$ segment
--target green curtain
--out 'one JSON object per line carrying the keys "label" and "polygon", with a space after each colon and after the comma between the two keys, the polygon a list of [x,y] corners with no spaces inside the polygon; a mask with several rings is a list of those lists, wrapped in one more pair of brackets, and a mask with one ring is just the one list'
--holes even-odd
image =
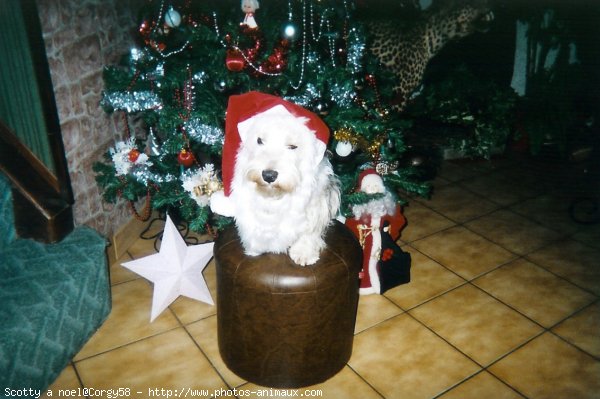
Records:
{"label": "green curtain", "polygon": [[28,40],[26,27],[20,0],[0,0],[0,118],[12,131],[52,173],[56,173],[50,148],[40,95],[30,48]]}

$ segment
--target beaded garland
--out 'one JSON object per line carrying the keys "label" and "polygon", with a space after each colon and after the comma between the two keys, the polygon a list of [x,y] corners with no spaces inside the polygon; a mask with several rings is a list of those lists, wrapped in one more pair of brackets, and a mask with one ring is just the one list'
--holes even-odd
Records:
{"label": "beaded garland", "polygon": [[[302,18],[301,22],[302,50],[300,61],[300,75],[296,84],[290,82],[290,87],[297,91],[303,84],[305,76],[305,69],[308,59],[309,39],[317,43],[324,35],[328,41],[331,54],[335,54],[335,35],[327,35],[325,32],[331,31],[331,21],[327,14],[334,12],[332,9],[326,9],[322,14],[319,25],[318,30],[315,29],[314,6],[311,1],[309,11],[306,0],[302,0]],[[281,76],[283,72],[278,70],[274,72],[273,69],[282,69],[280,68],[266,68],[255,63],[253,57],[249,57],[238,45],[228,43],[227,40],[220,40],[221,45],[234,51],[243,58],[245,65],[251,68],[255,74],[267,76]],[[288,20],[284,27],[295,26],[293,9],[291,0],[288,0]],[[215,33],[217,37],[221,37],[217,19],[216,12],[213,12],[213,21]],[[349,11],[347,1],[343,0],[344,8],[346,12],[346,19],[349,19]],[[336,62],[335,57],[331,57],[332,66],[336,68]],[[307,28],[310,24],[310,39],[307,33]],[[285,37],[285,39],[294,40],[294,37]],[[356,62],[359,58],[354,58],[350,61]],[[362,53],[358,54],[354,54],[362,57]],[[277,47],[274,54],[278,53]]]}

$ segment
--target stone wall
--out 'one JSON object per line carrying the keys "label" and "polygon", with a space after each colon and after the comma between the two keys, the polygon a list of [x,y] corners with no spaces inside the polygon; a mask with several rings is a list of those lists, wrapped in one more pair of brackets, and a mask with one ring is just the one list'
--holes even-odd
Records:
{"label": "stone wall", "polygon": [[102,72],[104,66],[113,64],[134,45],[135,17],[140,5],[140,0],[37,0],[38,8],[56,100],[66,155],[75,199],[74,216],[76,225],[86,224],[109,236],[132,216],[123,202],[115,205],[104,203],[94,178],[93,163],[100,160],[109,147],[122,138],[124,130],[120,119],[115,115],[107,115],[99,106],[103,87]]}

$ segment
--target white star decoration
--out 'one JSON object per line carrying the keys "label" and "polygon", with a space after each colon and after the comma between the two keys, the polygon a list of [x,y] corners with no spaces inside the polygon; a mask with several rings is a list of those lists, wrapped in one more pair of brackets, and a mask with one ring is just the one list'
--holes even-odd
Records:
{"label": "white star decoration", "polygon": [[213,256],[213,243],[187,246],[169,216],[167,215],[161,247],[159,253],[121,264],[125,267],[154,283],[154,289],[151,314],[151,322],[175,300],[181,295],[213,305],[213,301],[203,276],[202,272]]}

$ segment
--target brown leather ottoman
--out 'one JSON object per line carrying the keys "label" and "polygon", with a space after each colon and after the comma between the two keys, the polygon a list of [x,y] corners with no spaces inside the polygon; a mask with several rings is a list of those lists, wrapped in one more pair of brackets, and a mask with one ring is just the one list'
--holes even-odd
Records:
{"label": "brown leather ottoman", "polygon": [[287,255],[266,254],[255,257],[245,256],[235,228],[227,229],[217,238],[214,249],[217,271],[217,309],[219,350],[223,360],[230,370],[248,381],[264,386],[279,388],[294,388],[312,385],[325,381],[343,368],[351,356],[358,298],[359,273],[361,266],[362,255],[359,243],[350,231],[342,224],[335,222],[326,233],[327,248],[322,251],[320,260],[314,265],[303,267],[296,265]]}

